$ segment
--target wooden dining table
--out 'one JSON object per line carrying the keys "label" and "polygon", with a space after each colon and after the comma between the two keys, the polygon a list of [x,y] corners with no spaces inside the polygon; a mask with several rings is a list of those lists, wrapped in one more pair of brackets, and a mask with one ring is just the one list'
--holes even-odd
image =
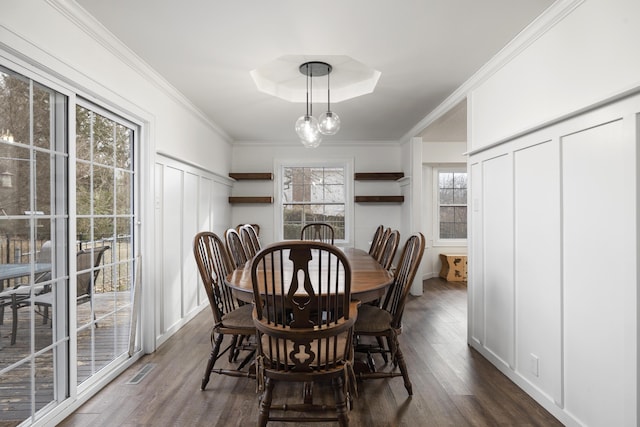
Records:
{"label": "wooden dining table", "polygon": [[[343,251],[350,264],[352,273],[351,282],[351,296],[352,300],[357,300],[364,303],[376,300],[383,296],[387,288],[393,281],[393,275],[385,269],[366,251],[354,248],[344,248]],[[239,267],[226,277],[226,282],[233,290],[237,298],[246,302],[253,302],[253,287],[251,277],[251,262],[247,262],[244,266]],[[293,263],[285,263],[285,267],[292,267]]]}

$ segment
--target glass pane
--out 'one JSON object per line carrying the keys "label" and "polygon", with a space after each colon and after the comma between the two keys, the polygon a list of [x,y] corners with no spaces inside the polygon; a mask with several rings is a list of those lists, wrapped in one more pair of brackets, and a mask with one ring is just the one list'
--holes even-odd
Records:
{"label": "glass pane", "polygon": [[454,212],[454,221],[457,223],[466,223],[467,219],[467,207],[457,206],[459,207],[455,207]]}
{"label": "glass pane", "polygon": [[50,89],[34,84],[33,93],[33,142],[35,146],[48,149],[51,148],[52,137],[53,131],[51,121],[52,113],[51,108],[52,96],[52,92]]}
{"label": "glass pane", "polygon": [[0,72],[0,139],[5,141],[18,143],[30,145],[30,83],[24,77],[4,72]]}
{"label": "glass pane", "polygon": [[78,159],[90,161],[91,157],[90,143],[91,139],[93,114],[88,110],[82,107],[76,107],[76,154]]}
{"label": "glass pane", "polygon": [[293,198],[293,187],[290,182],[286,183],[283,186],[283,193],[282,191],[283,202],[289,202],[293,201],[292,196]]}
{"label": "glass pane", "polygon": [[95,163],[113,166],[114,164],[114,149],[115,123],[111,120],[100,115],[94,113],[95,118],[93,126],[93,159]]}
{"label": "glass pane", "polygon": [[35,389],[35,399],[36,411],[41,409],[55,399],[54,382],[54,363],[53,350],[50,350],[36,357],[35,362],[35,376],[36,380]]}
{"label": "glass pane", "polygon": [[454,189],[453,192],[453,204],[466,204],[467,202],[467,190],[465,189]]}
{"label": "glass pane", "polygon": [[440,189],[440,204],[452,204],[453,202],[453,190],[449,188],[447,189]]}
{"label": "glass pane", "polygon": [[455,238],[464,239],[468,238],[467,237],[467,223],[466,222],[462,223],[456,223],[455,226]]}
{"label": "glass pane", "polygon": [[454,213],[455,209],[456,208],[452,207],[441,206],[440,209],[440,221],[441,223],[454,222]]}
{"label": "glass pane", "polygon": [[466,172],[464,173],[455,173],[454,176],[454,188],[462,188],[466,189],[467,187],[467,176]]}
{"label": "glass pane", "polygon": [[453,188],[453,182],[454,180],[453,173],[441,172],[439,174],[439,188],[443,189],[444,188]]}
{"label": "glass pane", "polygon": [[83,162],[76,162],[76,210],[78,215],[89,215],[91,212],[91,190],[92,186],[91,179],[91,165]]}
{"label": "glass pane", "polygon": [[92,223],[90,218],[78,218],[76,222],[76,229],[77,237],[78,249],[81,250],[85,247],[87,242],[93,241],[93,236]]}
{"label": "glass pane", "polygon": [[324,181],[325,185],[335,184],[344,185],[344,172],[343,168],[326,168],[324,172]]}
{"label": "glass pane", "polygon": [[122,215],[123,214],[132,214],[131,205],[131,183],[132,177],[131,173],[122,171],[116,171],[116,214]]}
{"label": "glass pane", "polygon": [[[93,371],[92,349],[93,345],[93,334],[94,328],[86,327],[77,331],[77,344],[78,348],[77,353],[77,373],[78,383],[81,383],[90,377]],[[80,323],[80,307],[78,307],[78,320]],[[85,308],[90,304],[83,304],[83,308]],[[86,313],[83,317],[87,318]]]}
{"label": "glass pane", "polygon": [[128,128],[117,123],[115,128],[116,134],[116,167],[127,170],[132,170],[133,165],[132,158],[132,142],[133,132]]}
{"label": "glass pane", "polygon": [[52,213],[51,194],[51,163],[53,159],[51,155],[39,152],[35,152],[36,159],[35,176],[35,194],[36,198],[34,210],[40,213],[48,215]]}
{"label": "glass pane", "polygon": [[24,215],[26,211],[31,211],[30,194],[31,170],[30,149],[26,147],[4,142],[0,142],[0,207],[2,215]]}
{"label": "glass pane", "polygon": [[103,215],[113,213],[114,205],[114,170],[110,168],[94,165],[93,170],[93,212],[97,215]]}

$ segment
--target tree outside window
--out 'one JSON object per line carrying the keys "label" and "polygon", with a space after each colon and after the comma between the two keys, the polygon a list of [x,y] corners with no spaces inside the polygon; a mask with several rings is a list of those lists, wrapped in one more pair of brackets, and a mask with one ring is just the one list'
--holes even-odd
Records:
{"label": "tree outside window", "polygon": [[467,239],[467,173],[454,171],[438,171],[438,197],[439,235],[440,239]]}
{"label": "tree outside window", "polygon": [[330,224],[334,229],[336,240],[345,240],[345,169],[341,167],[283,167],[282,176],[283,239],[299,239],[301,231],[304,225],[314,222],[324,222]]}

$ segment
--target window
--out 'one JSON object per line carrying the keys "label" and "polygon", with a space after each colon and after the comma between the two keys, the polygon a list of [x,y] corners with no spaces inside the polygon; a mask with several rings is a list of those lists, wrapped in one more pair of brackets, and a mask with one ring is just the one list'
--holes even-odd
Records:
{"label": "window", "polygon": [[[78,307],[77,322],[78,350],[77,355],[77,378],[79,384],[85,381],[109,364],[129,351],[129,328],[131,320],[131,294],[134,266],[134,171],[133,152],[136,130],[134,125],[111,113],[91,104],[76,105],[76,233],[79,250],[97,252],[106,247],[100,263],[90,271],[94,279],[90,291],[91,304],[84,305],[82,310]],[[82,275],[87,276],[78,264],[78,283]]]}
{"label": "window", "polygon": [[326,222],[333,226],[336,240],[345,241],[346,239],[347,195],[348,191],[345,180],[347,166],[343,165],[338,166],[328,165],[326,166],[282,166],[281,172],[282,235],[284,239],[299,239],[303,226],[312,222]]}
{"label": "window", "polygon": [[[0,388],[6,392],[0,402],[0,425],[14,425],[28,419],[33,420],[54,409],[68,398],[86,390],[105,373],[129,357],[132,317],[131,291],[137,250],[134,218],[137,181],[134,155],[139,127],[114,114],[82,100],[65,89],[45,86],[19,73],[0,67],[0,313],[3,317],[0,322]],[[70,121],[71,112],[75,112],[75,122]],[[15,311],[17,320],[7,314]]]}
{"label": "window", "polygon": [[440,240],[451,240],[453,239],[462,240],[467,238],[467,172],[460,170],[437,170],[438,197],[437,210],[437,218],[439,237]]}

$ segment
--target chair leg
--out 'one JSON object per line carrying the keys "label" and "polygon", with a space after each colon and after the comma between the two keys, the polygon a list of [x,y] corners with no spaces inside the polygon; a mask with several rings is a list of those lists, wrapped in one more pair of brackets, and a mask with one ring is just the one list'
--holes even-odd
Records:
{"label": "chair leg", "polygon": [[412,388],[412,384],[409,378],[407,368],[402,351],[401,351],[397,337],[396,335],[389,340],[392,344],[396,359],[398,365],[399,365],[402,376],[404,381],[404,385],[409,395],[411,396],[413,395]]}
{"label": "chair leg", "polygon": [[339,425],[343,427],[347,427],[349,423],[346,398],[344,391],[344,383],[342,377],[339,376],[332,379],[332,382],[336,407],[336,411],[339,423]]}
{"label": "chair leg", "polygon": [[230,345],[228,358],[229,362],[233,362],[236,358],[239,352],[239,350],[237,350],[238,341],[238,337],[237,335],[233,335],[231,345]]}
{"label": "chair leg", "polygon": [[381,355],[386,365],[387,362],[388,364],[388,359],[384,342],[383,338],[380,336],[376,336],[377,343],[381,350]]}
{"label": "chair leg", "polygon": [[[215,363],[218,357],[218,353],[224,336],[223,334],[218,334],[212,342],[212,350],[208,361],[206,370],[202,379],[201,390],[205,390],[207,384],[208,384],[210,377],[212,371]],[[212,336],[214,333],[212,331]]]}
{"label": "chair leg", "polygon": [[266,427],[269,420],[269,414],[272,401],[273,390],[275,385],[275,383],[272,379],[267,377],[265,380],[265,388],[260,400],[259,408],[258,427]]}
{"label": "chair leg", "polygon": [[17,299],[15,294],[11,295],[12,301],[12,330],[11,345],[14,345],[16,342],[17,330],[18,316],[18,312]]}

